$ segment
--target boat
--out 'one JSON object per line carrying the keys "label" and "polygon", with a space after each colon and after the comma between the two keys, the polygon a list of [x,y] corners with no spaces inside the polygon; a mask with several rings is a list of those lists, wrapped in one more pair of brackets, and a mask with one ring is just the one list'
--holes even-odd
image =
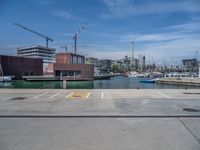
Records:
{"label": "boat", "polygon": [[0,82],[8,82],[12,81],[12,77],[10,76],[0,76]]}
{"label": "boat", "polygon": [[139,81],[142,83],[157,83],[155,82],[159,79],[157,78],[155,79],[149,79]]}
{"label": "boat", "polygon": [[128,77],[140,78],[144,78],[144,74],[142,74],[135,72],[130,72],[129,74],[128,72]]}

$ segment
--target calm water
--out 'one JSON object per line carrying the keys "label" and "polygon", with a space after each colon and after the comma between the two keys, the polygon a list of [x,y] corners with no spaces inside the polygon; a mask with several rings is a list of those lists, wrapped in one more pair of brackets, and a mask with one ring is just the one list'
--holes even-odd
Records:
{"label": "calm water", "polygon": [[[86,81],[67,81],[67,89],[135,89],[139,88],[144,89],[164,89],[168,88],[173,89],[178,89],[176,88],[182,89],[186,88],[186,86],[167,85],[163,84],[149,83],[142,83],[138,81],[145,79],[143,78],[134,78],[120,77],[116,77],[110,80],[106,80]],[[0,82],[0,88],[40,88],[61,89],[63,88],[63,84],[61,81],[39,82],[18,81],[17,81],[14,81],[10,83],[4,83]],[[187,88],[197,88],[195,87],[189,87],[187,86]]]}

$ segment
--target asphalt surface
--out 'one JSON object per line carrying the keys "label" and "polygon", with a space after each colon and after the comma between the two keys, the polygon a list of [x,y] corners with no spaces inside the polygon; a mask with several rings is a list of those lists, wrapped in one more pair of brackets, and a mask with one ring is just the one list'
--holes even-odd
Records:
{"label": "asphalt surface", "polygon": [[40,149],[49,150],[53,150],[57,149],[62,150],[68,149],[73,150],[77,149],[90,150],[96,149],[119,150],[123,149],[130,150],[200,150],[200,89],[190,90],[135,90],[105,90],[64,90],[42,89],[38,90],[18,89],[0,89],[0,149],[5,150],[36,150]]}

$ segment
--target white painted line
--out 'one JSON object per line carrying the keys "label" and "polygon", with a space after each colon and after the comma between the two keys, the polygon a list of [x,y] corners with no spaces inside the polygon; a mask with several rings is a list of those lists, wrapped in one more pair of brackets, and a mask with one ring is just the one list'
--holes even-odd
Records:
{"label": "white painted line", "polygon": [[185,99],[189,101],[191,101],[193,99],[198,99],[200,101],[199,97],[171,97],[169,98],[176,99]]}
{"label": "white painted line", "polygon": [[102,91],[101,95],[101,98],[104,98],[104,93]]}
{"label": "white painted line", "polygon": [[51,96],[50,98],[53,98],[57,96],[63,92],[57,92],[57,93]]}
{"label": "white painted line", "polygon": [[[101,99],[113,99],[111,100],[119,99],[123,99],[121,100],[126,99],[138,100],[137,99],[139,100],[144,99],[151,99],[149,100],[157,99],[155,100],[159,99],[157,100],[161,99],[162,101],[162,98],[160,97],[105,97],[105,96]],[[199,97],[171,97],[166,99],[168,99],[168,101],[173,101],[174,102],[176,100],[193,101],[200,101]]]}
{"label": "white painted line", "polygon": [[149,98],[147,97],[103,97],[103,99],[131,99],[134,98],[132,99],[138,98],[136,99],[140,98],[139,99]]}
{"label": "white painted line", "polygon": [[88,95],[87,93],[86,98],[88,98],[90,96],[91,92],[88,92]]}
{"label": "white painted line", "polygon": [[171,98],[171,97],[163,93],[159,92],[156,92],[161,96],[162,96],[166,98]]}
{"label": "white painted line", "polygon": [[74,92],[71,92],[70,94],[65,97],[68,98],[74,94]]}
{"label": "white painted line", "polygon": [[[160,97],[103,97],[103,99],[163,99]],[[179,99],[181,99],[180,97]]]}
{"label": "white painted line", "polygon": [[44,92],[44,93],[38,95],[33,98],[38,98],[47,94],[48,94],[48,92]]}

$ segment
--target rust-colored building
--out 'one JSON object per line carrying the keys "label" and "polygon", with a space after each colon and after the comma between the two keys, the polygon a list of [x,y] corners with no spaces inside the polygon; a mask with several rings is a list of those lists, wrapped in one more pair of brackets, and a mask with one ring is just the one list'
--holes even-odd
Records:
{"label": "rust-colored building", "polygon": [[0,55],[0,75],[7,76],[13,76],[17,79],[21,79],[23,75],[24,76],[38,76],[43,75],[43,60],[40,58],[30,58],[15,56],[10,56]]}
{"label": "rust-colored building", "polygon": [[49,69],[50,73],[52,71],[56,77],[60,77],[61,80],[93,80],[94,78],[94,66],[90,64],[84,64],[85,62],[85,57],[81,55],[70,53],[59,53],[57,54],[56,55],[56,63],[54,63],[51,65],[49,65]]}
{"label": "rust-colored building", "polygon": [[72,53],[57,53],[56,56],[56,63],[60,63],[59,64],[61,63],[64,64],[62,63],[67,64],[84,64],[85,62],[85,57],[81,55]]}

